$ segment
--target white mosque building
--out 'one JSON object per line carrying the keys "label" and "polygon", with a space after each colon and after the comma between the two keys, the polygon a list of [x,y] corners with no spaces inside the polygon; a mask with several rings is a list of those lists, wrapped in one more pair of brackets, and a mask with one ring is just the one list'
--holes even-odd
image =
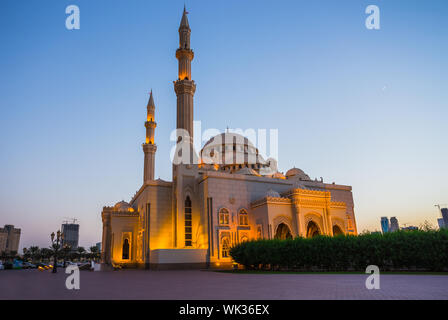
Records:
{"label": "white mosque building", "polygon": [[[152,92],[147,107],[146,140],[143,145],[144,157],[143,184],[129,203],[122,201],[111,207],[104,207],[102,213],[103,230],[102,235],[102,261],[105,266],[112,266],[156,268],[197,268],[229,266],[232,262],[228,250],[234,245],[248,240],[298,237],[312,237],[319,235],[357,234],[351,186],[313,180],[299,168],[292,168],[284,175],[276,171],[275,161],[265,161],[256,148],[247,138],[239,134],[227,132],[211,138],[199,153],[199,164],[174,164],[172,181],[154,180],[156,146],[154,136],[156,127],[154,98]],[[177,128],[182,130],[193,140],[193,100],[196,84],[191,78],[191,64],[194,54],[190,47],[190,29],[186,11],[184,10],[179,30],[180,46],[175,53],[179,63],[178,79],[174,83],[174,89],[177,96]]]}

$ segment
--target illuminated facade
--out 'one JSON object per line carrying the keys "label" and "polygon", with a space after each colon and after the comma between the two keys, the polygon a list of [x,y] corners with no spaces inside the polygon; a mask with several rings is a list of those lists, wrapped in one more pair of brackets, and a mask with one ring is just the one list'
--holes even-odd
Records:
{"label": "illuminated facade", "polygon": [[[200,164],[173,165],[173,181],[154,180],[156,146],[154,137],[156,128],[154,99],[151,91],[147,109],[146,140],[143,145],[144,157],[143,184],[129,203],[122,201],[111,207],[104,207],[102,213],[103,228],[102,247],[102,259],[104,264],[156,268],[169,268],[221,266],[231,265],[229,250],[234,244],[254,239],[288,238],[297,236],[310,237],[318,235],[357,234],[351,187],[313,180],[300,169],[292,168],[284,175],[277,171],[276,161],[272,159],[264,160],[249,140],[238,134],[227,132],[214,137],[206,143],[200,153]],[[193,101],[196,85],[191,76],[191,62],[195,56],[190,47],[190,29],[185,9],[179,30],[180,41],[176,56],[179,62],[178,78],[174,83],[174,89],[177,96],[177,128],[185,131],[182,141],[193,143]]]}

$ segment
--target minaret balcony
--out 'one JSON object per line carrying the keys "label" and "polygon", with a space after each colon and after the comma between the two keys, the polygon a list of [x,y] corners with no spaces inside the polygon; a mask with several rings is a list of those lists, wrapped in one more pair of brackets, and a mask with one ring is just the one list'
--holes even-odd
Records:
{"label": "minaret balcony", "polygon": [[186,80],[188,79],[180,80],[180,79],[173,82],[174,84],[174,88],[177,95],[182,94],[188,93],[189,94],[194,95],[196,89],[196,85],[194,81],[192,80]]}
{"label": "minaret balcony", "polygon": [[176,50],[176,58],[179,59],[184,58],[182,57],[187,57],[190,61],[193,60],[194,56],[194,53],[192,49],[180,48]]}

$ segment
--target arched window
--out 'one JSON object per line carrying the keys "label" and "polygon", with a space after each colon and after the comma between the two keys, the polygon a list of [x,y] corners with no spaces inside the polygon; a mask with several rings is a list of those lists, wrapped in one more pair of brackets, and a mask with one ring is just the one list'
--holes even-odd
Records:
{"label": "arched window", "polygon": [[191,201],[189,196],[188,195],[185,201],[185,246],[188,247],[192,246],[192,214]]}
{"label": "arched window", "polygon": [[122,251],[122,260],[129,260],[129,250],[130,246],[129,243],[129,239],[125,238],[123,242]]}
{"label": "arched window", "polygon": [[219,212],[219,224],[222,225],[228,225],[229,223],[229,211],[225,208],[221,208]]}
{"label": "arched window", "polygon": [[249,224],[248,221],[248,215],[246,210],[242,209],[241,211],[240,209],[239,216],[239,224],[242,226],[247,226]]}
{"label": "arched window", "polygon": [[222,258],[227,258],[229,257],[230,245],[229,239],[228,237],[224,237],[223,239],[222,237]]}

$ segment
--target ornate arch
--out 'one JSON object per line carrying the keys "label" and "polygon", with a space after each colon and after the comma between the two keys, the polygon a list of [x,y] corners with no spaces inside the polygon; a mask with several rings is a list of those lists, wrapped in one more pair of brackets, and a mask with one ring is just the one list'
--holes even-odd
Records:
{"label": "ornate arch", "polygon": [[243,207],[238,210],[238,214],[237,218],[238,220],[238,224],[242,226],[248,226],[249,224],[249,215],[248,210]]}
{"label": "ornate arch", "polygon": [[331,223],[332,233],[335,226],[337,227],[341,230],[343,234],[345,234],[347,233],[344,221],[342,219],[335,217],[331,217]]}
{"label": "ornate arch", "polygon": [[274,226],[273,231],[273,235],[275,235],[279,226],[279,225],[284,224],[288,227],[292,235],[295,236],[295,234],[294,230],[292,226],[292,220],[288,217],[284,215],[277,215],[273,220],[273,224]]}
{"label": "ornate arch", "polygon": [[305,222],[304,226],[306,234],[307,237],[308,235],[308,228],[311,222],[315,224],[317,228],[320,235],[324,235],[325,234],[324,232],[322,215],[314,212],[310,212],[305,215]]}
{"label": "ornate arch", "polygon": [[194,193],[193,188],[188,184],[183,187],[183,198],[187,198],[185,197],[189,196],[191,200],[193,198],[192,196]]}
{"label": "ornate arch", "polygon": [[[227,207],[221,206],[220,208],[219,206],[217,213],[218,223],[221,225],[229,225],[230,223],[231,216],[231,212]],[[227,218],[224,217],[224,215],[227,215]]]}

